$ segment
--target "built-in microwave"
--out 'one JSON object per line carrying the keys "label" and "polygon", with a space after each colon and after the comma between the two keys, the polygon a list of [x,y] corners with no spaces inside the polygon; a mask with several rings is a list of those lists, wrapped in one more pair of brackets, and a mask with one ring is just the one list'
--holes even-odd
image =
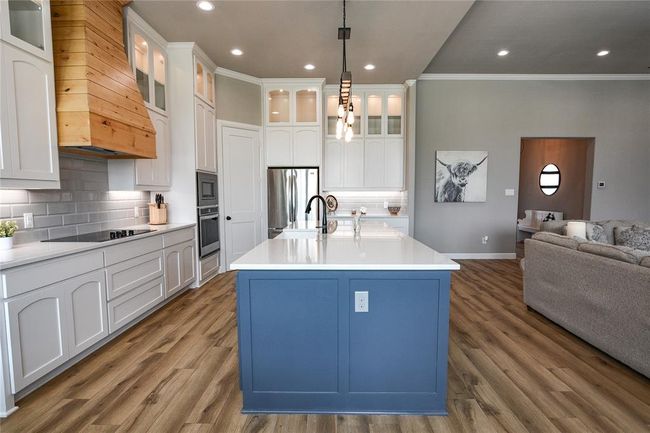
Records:
{"label": "built-in microwave", "polygon": [[197,172],[197,207],[215,206],[218,205],[218,196],[217,175],[203,172]]}

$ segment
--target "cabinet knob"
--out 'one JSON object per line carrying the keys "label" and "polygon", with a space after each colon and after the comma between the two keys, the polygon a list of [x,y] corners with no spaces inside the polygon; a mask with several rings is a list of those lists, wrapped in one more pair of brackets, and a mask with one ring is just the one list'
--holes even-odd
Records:
{"label": "cabinet knob", "polygon": [[231,216],[226,216],[226,220],[230,221],[231,220],[232,220]]}

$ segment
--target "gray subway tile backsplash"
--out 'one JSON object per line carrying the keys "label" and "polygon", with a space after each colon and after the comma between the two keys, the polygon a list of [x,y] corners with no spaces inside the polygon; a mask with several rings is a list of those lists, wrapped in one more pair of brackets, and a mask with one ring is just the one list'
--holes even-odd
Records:
{"label": "gray subway tile backsplash", "polygon": [[[149,192],[108,192],[108,164],[106,160],[88,159],[76,156],[60,155],[61,190],[0,190],[0,219],[13,219],[18,223],[19,229],[15,236],[16,244],[31,242],[139,224],[148,223],[148,212]],[[35,229],[24,229],[23,220],[23,213],[33,213]],[[139,208],[139,217],[135,217],[134,206]]]}

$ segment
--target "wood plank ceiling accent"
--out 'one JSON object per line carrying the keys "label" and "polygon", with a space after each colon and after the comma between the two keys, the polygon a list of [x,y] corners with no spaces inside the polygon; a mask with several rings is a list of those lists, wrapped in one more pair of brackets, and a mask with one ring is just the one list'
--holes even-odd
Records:
{"label": "wood plank ceiling accent", "polygon": [[123,33],[122,1],[64,0],[52,0],[51,7],[55,76],[57,118],[59,146],[62,151],[111,158],[156,158],[155,132],[125,52]]}

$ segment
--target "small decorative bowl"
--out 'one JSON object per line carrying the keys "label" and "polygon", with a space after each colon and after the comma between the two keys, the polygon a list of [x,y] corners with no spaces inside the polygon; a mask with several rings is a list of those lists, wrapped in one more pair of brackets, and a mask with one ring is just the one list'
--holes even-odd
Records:
{"label": "small decorative bowl", "polygon": [[388,209],[389,213],[394,216],[398,215],[401,209],[401,207],[399,206],[389,206]]}

